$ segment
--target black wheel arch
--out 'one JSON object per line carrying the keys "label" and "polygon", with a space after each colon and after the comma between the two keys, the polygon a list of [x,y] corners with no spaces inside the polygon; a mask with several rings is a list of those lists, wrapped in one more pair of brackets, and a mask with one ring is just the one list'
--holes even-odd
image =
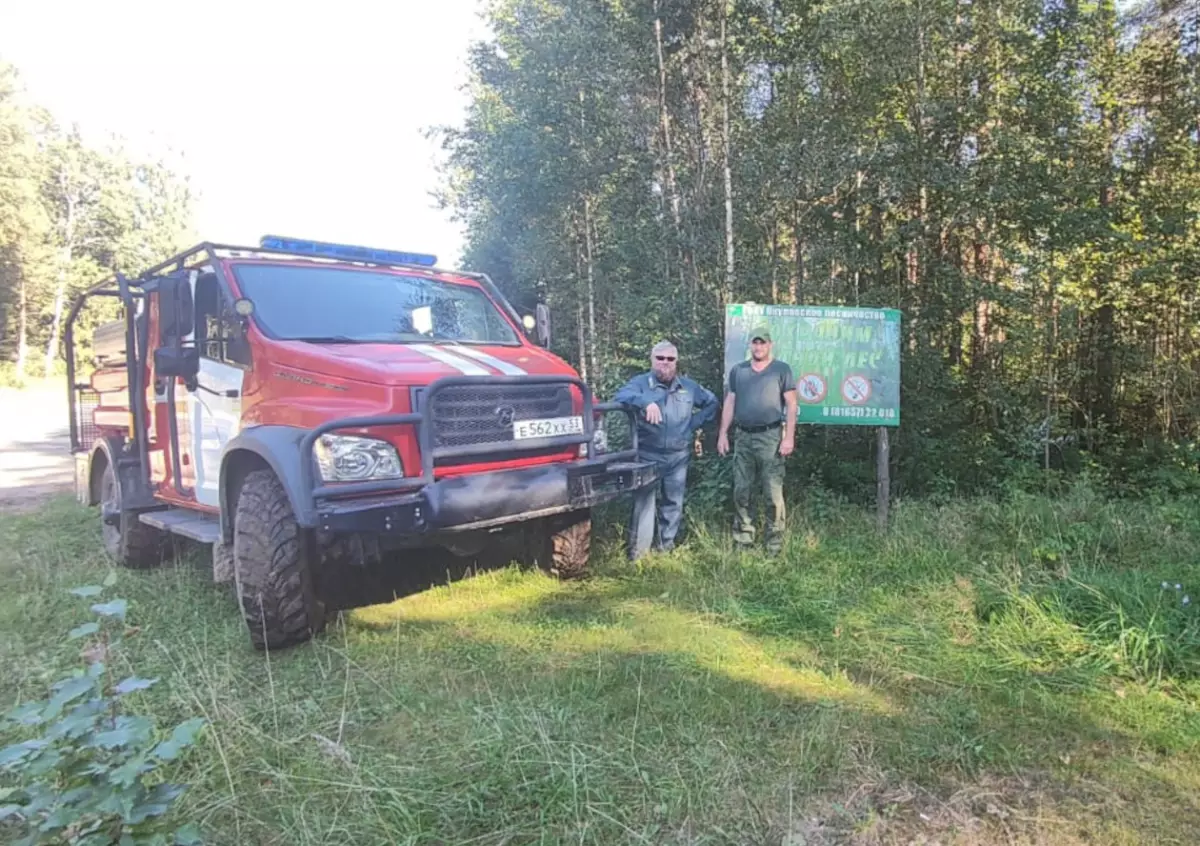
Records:
{"label": "black wheel arch", "polygon": [[220,514],[220,529],[225,542],[232,543],[238,492],[246,476],[255,470],[270,469],[279,480],[287,494],[293,512],[299,525],[304,528],[316,527],[316,518],[310,491],[305,490],[302,483],[301,461],[306,459],[301,453],[301,443],[308,430],[295,427],[266,425],[244,430],[226,445],[222,459],[219,482]]}

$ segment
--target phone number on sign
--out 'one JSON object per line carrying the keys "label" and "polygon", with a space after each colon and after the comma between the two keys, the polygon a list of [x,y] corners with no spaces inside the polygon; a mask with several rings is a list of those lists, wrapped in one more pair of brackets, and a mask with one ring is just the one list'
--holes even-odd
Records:
{"label": "phone number on sign", "polygon": [[895,409],[886,409],[867,407],[823,407],[822,412],[822,417],[832,417],[879,418],[894,419],[896,415]]}

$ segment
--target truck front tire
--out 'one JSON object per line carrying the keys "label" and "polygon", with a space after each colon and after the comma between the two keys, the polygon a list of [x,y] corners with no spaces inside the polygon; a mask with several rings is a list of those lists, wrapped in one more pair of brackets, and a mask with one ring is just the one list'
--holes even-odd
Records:
{"label": "truck front tire", "polygon": [[587,575],[589,565],[592,527],[590,511],[573,512],[558,518],[551,518],[549,528],[551,533],[549,537],[550,551],[551,573],[563,579],[576,579]]}
{"label": "truck front tire", "polygon": [[[123,509],[120,488],[113,466],[107,460],[99,482],[98,499],[100,503],[103,541],[106,551],[123,566],[132,569],[149,569],[160,565],[167,549],[167,537],[163,532],[140,521],[137,514]],[[115,525],[104,521],[105,513],[118,515]]]}
{"label": "truck front tire", "polygon": [[233,545],[219,540],[211,545],[212,559],[212,572],[214,584],[227,584],[235,581],[234,570]]}
{"label": "truck front tire", "polygon": [[279,649],[306,641],[324,628],[325,608],[315,592],[305,535],[297,522],[285,490],[271,470],[252,471],[245,478],[236,505],[233,553],[237,595],[254,647],[259,650]]}

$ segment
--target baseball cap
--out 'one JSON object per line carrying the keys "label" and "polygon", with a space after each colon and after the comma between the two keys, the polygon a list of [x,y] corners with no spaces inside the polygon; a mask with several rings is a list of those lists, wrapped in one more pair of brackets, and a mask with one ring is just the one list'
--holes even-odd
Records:
{"label": "baseball cap", "polygon": [[772,341],[769,329],[766,325],[756,326],[749,336],[751,340],[757,339],[761,339],[768,342]]}

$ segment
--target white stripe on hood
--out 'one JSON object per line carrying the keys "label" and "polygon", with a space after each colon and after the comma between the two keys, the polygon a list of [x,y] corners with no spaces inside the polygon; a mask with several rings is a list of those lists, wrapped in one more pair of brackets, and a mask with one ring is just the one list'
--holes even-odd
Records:
{"label": "white stripe on hood", "polygon": [[454,368],[464,375],[477,375],[484,376],[493,374],[483,367],[470,361],[452,354],[444,349],[425,344],[412,344],[410,348],[423,354],[430,358],[437,360]]}
{"label": "white stripe on hood", "polygon": [[479,350],[465,346],[455,348],[455,353],[472,358],[487,364],[506,375],[528,375],[527,371],[518,365],[505,361]]}

